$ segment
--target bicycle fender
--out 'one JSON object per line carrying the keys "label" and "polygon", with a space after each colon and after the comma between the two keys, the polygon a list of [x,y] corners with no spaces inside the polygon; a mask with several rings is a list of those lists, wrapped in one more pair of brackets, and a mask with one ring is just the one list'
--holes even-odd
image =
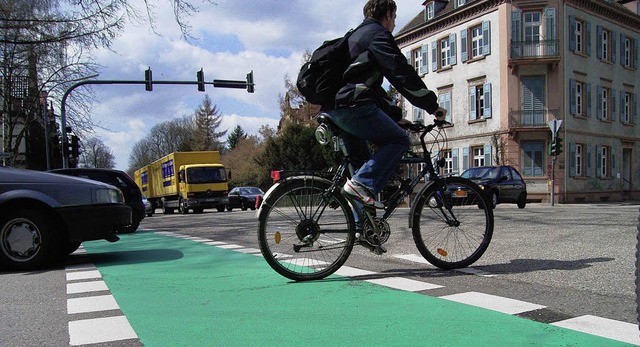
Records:
{"label": "bicycle fender", "polygon": [[326,183],[331,184],[330,180],[317,176],[309,175],[302,175],[300,176],[294,176],[285,178],[277,182],[271,186],[263,196],[262,203],[256,212],[256,217],[260,218],[259,217],[263,207],[267,202],[270,196],[274,191],[280,187],[285,187],[295,181],[304,180],[310,180],[321,181]]}
{"label": "bicycle fender", "polygon": [[[411,205],[408,222],[408,227],[411,228],[413,224],[413,219],[416,212],[416,205],[417,207],[419,201],[415,201],[415,202],[411,204]],[[432,186],[435,181],[430,181],[424,186],[423,186],[416,196],[423,200],[424,197],[424,192]]]}

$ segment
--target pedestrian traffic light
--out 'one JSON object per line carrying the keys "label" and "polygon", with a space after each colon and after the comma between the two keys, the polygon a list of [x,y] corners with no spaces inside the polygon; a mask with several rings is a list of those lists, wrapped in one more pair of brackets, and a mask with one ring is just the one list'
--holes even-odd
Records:
{"label": "pedestrian traffic light", "polygon": [[70,140],[70,152],[72,157],[77,158],[79,157],[79,140],[78,136],[74,135],[71,135]]}
{"label": "pedestrian traffic light", "polygon": [[152,72],[150,68],[149,67],[146,71],[145,69],[145,87],[146,91],[151,91],[153,90],[152,81]]}
{"label": "pedestrian traffic light", "polygon": [[203,69],[200,69],[197,73],[197,85],[198,91],[203,92],[205,91],[205,87],[204,74]]}

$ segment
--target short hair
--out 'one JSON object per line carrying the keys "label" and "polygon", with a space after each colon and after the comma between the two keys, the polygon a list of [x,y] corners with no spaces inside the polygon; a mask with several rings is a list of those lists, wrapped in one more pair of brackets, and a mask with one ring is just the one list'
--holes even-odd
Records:
{"label": "short hair", "polygon": [[363,12],[365,19],[370,17],[377,20],[381,20],[389,11],[394,12],[397,10],[397,6],[394,0],[370,0],[364,5]]}

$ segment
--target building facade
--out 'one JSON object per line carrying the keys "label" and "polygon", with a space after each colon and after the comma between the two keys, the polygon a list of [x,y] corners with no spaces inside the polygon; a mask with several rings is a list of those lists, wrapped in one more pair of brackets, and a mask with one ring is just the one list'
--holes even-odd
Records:
{"label": "building facade", "polygon": [[[529,200],[548,202],[553,194],[557,203],[640,200],[640,125],[638,117],[638,97],[640,93],[640,71],[638,65],[638,40],[640,36],[640,19],[637,1],[620,3],[601,0],[546,0],[516,1],[494,0],[427,0],[423,11],[399,31],[396,38],[407,59],[423,78],[428,87],[438,94],[440,105],[448,109],[448,119],[453,125],[447,129],[447,144],[438,149],[437,155],[445,158],[444,174],[458,174],[470,167],[501,164],[516,167],[526,180]],[[406,118],[430,122],[431,116],[404,101]],[[562,150],[557,156],[550,155],[549,148],[554,136],[560,137]]]}

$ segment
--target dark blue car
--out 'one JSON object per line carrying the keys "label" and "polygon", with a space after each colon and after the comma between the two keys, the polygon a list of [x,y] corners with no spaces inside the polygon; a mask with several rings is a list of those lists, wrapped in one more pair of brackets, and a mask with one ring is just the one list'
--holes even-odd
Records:
{"label": "dark blue car", "polygon": [[494,208],[501,203],[516,203],[519,208],[524,208],[527,200],[527,193],[526,184],[517,170],[510,166],[484,166],[480,167],[475,167],[465,170],[460,176],[470,179],[481,187],[485,191],[490,202]]}

